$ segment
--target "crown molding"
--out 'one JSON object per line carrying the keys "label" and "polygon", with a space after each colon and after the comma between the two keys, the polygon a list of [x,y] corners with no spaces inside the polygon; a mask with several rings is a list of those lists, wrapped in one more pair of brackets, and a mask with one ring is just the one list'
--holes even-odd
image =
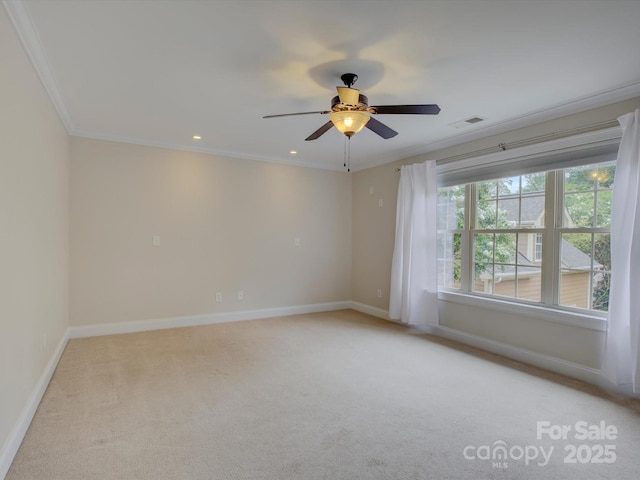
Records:
{"label": "crown molding", "polygon": [[53,71],[46,57],[42,43],[33,24],[32,18],[27,6],[23,0],[1,0],[24,48],[56,110],[65,128],[70,135],[74,132],[74,125],[66,107],[61,94]]}
{"label": "crown molding", "polygon": [[[600,107],[640,96],[640,82],[636,82],[605,91],[602,91],[590,96],[584,97],[560,104],[547,109],[540,109],[465,133],[448,137],[417,147],[398,151],[394,155],[370,160],[363,165],[352,165],[351,171],[356,172],[410,158],[474,140],[511,131]],[[210,148],[196,147],[188,145],[158,142],[151,142],[147,140],[104,135],[88,132],[74,130],[69,133],[75,136],[185,151],[191,151],[232,158],[291,165],[333,171],[344,171],[343,167],[316,162],[305,162],[299,159],[294,161],[286,158],[247,154]]]}
{"label": "crown molding", "polygon": [[485,126],[463,134],[435,141],[406,153],[413,156],[431,152],[469,141],[507,132],[521,128],[575,114],[640,96],[640,81],[596,93],[592,95],[582,97],[566,102],[561,103],[549,108],[536,110],[489,125]]}
{"label": "crown molding", "polygon": [[261,155],[247,154],[218,149],[166,142],[158,142],[139,139],[130,137],[106,135],[78,130],[74,130],[70,135],[84,138],[129,144],[150,147],[207,154],[222,157],[279,164],[333,171],[345,171],[339,166],[316,162],[307,162],[298,159],[294,160]]}
{"label": "crown molding", "polygon": [[618,102],[640,97],[640,82],[635,82],[559,104],[550,108],[537,110],[485,126],[476,128],[471,131],[442,138],[421,146],[401,151],[392,158],[371,161],[367,166],[353,169],[354,172],[391,163],[400,160],[405,160],[460,144],[494,135],[500,134],[578,113],[601,107]]}

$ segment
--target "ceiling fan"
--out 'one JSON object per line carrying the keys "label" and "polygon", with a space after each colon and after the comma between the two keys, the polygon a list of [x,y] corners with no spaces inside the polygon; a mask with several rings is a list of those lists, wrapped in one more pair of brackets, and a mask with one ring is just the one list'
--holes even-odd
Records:
{"label": "ceiling fan", "polygon": [[341,77],[345,87],[337,87],[338,95],[331,100],[331,110],[270,115],[262,117],[269,118],[313,114],[330,114],[330,120],[304,140],[311,141],[320,137],[334,126],[338,130],[349,138],[366,127],[386,140],[395,136],[399,133],[372,117],[372,115],[389,114],[437,115],[441,109],[437,104],[369,106],[367,97],[361,94],[359,90],[351,87],[359,77],[353,73],[345,73]]}

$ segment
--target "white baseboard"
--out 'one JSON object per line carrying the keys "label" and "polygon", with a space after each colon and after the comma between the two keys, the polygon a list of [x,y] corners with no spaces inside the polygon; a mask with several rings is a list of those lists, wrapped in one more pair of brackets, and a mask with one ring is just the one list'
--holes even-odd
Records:
{"label": "white baseboard", "polygon": [[[410,326],[413,328],[423,332],[455,341],[516,360],[593,384],[598,385],[602,384],[599,370],[588,367],[558,358],[524,349],[507,344],[442,326]],[[353,309],[374,316],[397,323],[404,324],[389,319],[388,311],[356,302],[351,302]]]}
{"label": "white baseboard", "polygon": [[80,338],[164,329],[195,326],[276,317],[338,310],[351,308],[351,301],[334,302],[255,310],[216,313],[201,315],[122,322],[70,327],[69,332],[69,338]]}
{"label": "white baseboard", "polygon": [[430,333],[445,338],[510,358],[531,365],[584,381],[591,384],[598,384],[600,376],[599,370],[555,357],[531,351],[507,344],[464,332],[441,326],[430,327]]}
{"label": "white baseboard", "polygon": [[42,374],[31,393],[25,405],[0,452],[0,479],[4,479],[27,431],[61,357],[68,340],[68,330],[63,336],[46,366]]}
{"label": "white baseboard", "polygon": [[388,311],[375,307],[364,304],[357,302],[352,301],[350,304],[350,308],[357,311],[386,320],[390,320]]}

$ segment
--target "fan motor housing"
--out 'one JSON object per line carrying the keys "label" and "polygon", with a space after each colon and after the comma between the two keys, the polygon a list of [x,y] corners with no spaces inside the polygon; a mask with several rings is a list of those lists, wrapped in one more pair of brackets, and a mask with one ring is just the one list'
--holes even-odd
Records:
{"label": "fan motor housing", "polygon": [[358,103],[357,105],[352,105],[346,104],[341,102],[339,96],[334,97],[331,102],[331,110],[335,112],[342,111],[356,110],[360,110],[365,111],[368,107],[368,99],[365,95],[359,94]]}

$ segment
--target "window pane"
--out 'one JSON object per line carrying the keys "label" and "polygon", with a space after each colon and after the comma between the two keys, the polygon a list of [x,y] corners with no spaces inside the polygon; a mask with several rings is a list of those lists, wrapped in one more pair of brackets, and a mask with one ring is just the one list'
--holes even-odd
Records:
{"label": "window pane", "polygon": [[493,269],[492,265],[477,263],[474,266],[473,278],[474,278],[472,290],[476,292],[489,293],[493,293]]}
{"label": "window pane", "polygon": [[610,234],[594,234],[593,250],[594,254],[594,271],[592,281],[592,297],[591,308],[595,310],[608,311],[609,296],[610,290],[610,274],[611,266],[610,243]]}
{"label": "window pane", "polygon": [[530,196],[524,196],[521,198],[520,217],[520,223],[518,226],[525,228],[531,228],[544,226],[545,199],[543,195],[532,195]]}
{"label": "window pane", "polygon": [[494,234],[475,234],[474,237],[474,257],[476,262],[483,263],[494,263]]}
{"label": "window pane", "polygon": [[487,202],[483,201],[477,203],[476,214],[476,229],[493,229],[497,228],[496,211],[496,201],[489,201]]}
{"label": "window pane", "polygon": [[599,272],[593,275],[592,284],[592,302],[591,308],[595,310],[608,311],[610,284],[610,274]]}
{"label": "window pane", "polygon": [[538,264],[542,259],[542,233],[528,233],[522,232],[517,235],[517,256],[515,261],[518,265],[527,266]]}
{"label": "window pane", "polygon": [[610,234],[594,234],[594,243],[593,247],[594,257],[594,270],[603,270],[610,271],[611,267],[610,238]]}
{"label": "window pane", "polygon": [[591,269],[591,257],[593,236],[589,233],[580,233],[578,234],[563,234],[561,238],[560,253],[561,265],[563,268],[582,269]]}
{"label": "window pane", "polygon": [[588,167],[589,169],[589,176],[598,190],[612,189],[615,172],[615,162],[611,162],[609,163],[592,165]]}
{"label": "window pane", "polygon": [[515,197],[513,198],[506,198],[498,200],[497,228],[513,228],[518,227],[520,215],[520,197]]}
{"label": "window pane", "polygon": [[573,193],[565,195],[565,208],[569,218],[563,218],[563,224],[566,227],[594,227],[595,199],[595,192],[583,192],[581,193]]}
{"label": "window pane", "polygon": [[530,228],[544,226],[544,208],[545,204],[544,189],[546,178],[546,173],[514,177],[510,177],[490,182],[482,182],[477,184],[478,200],[476,204],[476,223],[475,228],[480,229]]}
{"label": "window pane", "polygon": [[438,188],[437,219],[437,226],[438,230],[437,237],[438,281],[438,286],[442,288],[461,288],[461,245],[462,235],[454,231],[464,229],[465,221],[465,185],[444,188]]}
{"label": "window pane", "polygon": [[453,271],[452,288],[461,288],[461,264],[462,252],[461,250],[462,234],[457,233],[453,235],[454,248],[453,255]]}
{"label": "window pane", "polygon": [[476,184],[477,197],[478,201],[496,200],[497,196],[497,180],[490,181],[480,182]]}
{"label": "window pane", "polygon": [[541,302],[541,267],[534,267],[528,266],[526,267],[518,267],[517,278],[517,298],[539,302]]}
{"label": "window pane", "polygon": [[516,294],[515,269],[511,266],[500,265],[496,267],[494,274],[494,294],[497,295],[515,298]]}
{"label": "window pane", "polygon": [[520,179],[519,175],[514,177],[509,177],[498,180],[498,191],[499,197],[518,195],[520,192]]}
{"label": "window pane", "polygon": [[461,233],[441,232],[438,235],[438,286],[448,288],[460,288],[461,258]]}
{"label": "window pane", "polygon": [[546,172],[537,173],[525,175],[522,176],[522,184],[521,188],[523,193],[544,193],[545,189],[546,179]]}
{"label": "window pane", "polygon": [[590,294],[590,283],[591,275],[588,270],[576,270],[562,269],[560,276],[560,305],[587,309],[591,306],[589,300]]}
{"label": "window pane", "polygon": [[606,228],[610,227],[611,217],[611,206],[612,190],[601,190],[597,192],[596,219],[596,226],[599,227]]}
{"label": "window pane", "polygon": [[443,188],[438,189],[437,218],[438,226],[438,230],[443,230],[464,229],[464,214],[465,192],[464,186],[453,186],[455,187]]}
{"label": "window pane", "polygon": [[594,190],[597,183],[597,176],[598,178],[597,170],[598,170],[597,166],[591,165],[583,166],[566,169],[564,171],[564,192],[574,192]]}
{"label": "window pane", "polygon": [[[562,269],[560,273],[560,305],[587,309],[591,308],[593,293],[593,282],[594,270],[600,270],[602,266],[597,262],[592,261],[591,256],[595,249],[595,236],[590,233],[571,233],[562,235],[560,250],[560,257],[562,264]],[[607,249],[608,235],[604,235],[599,239],[602,256],[609,255],[604,251]],[[601,297],[603,292],[598,291]]]}
{"label": "window pane", "polygon": [[600,164],[598,167],[600,171],[600,177],[598,184],[598,188],[603,189],[612,189],[614,184],[616,166],[615,161],[610,163]]}
{"label": "window pane", "polygon": [[514,264],[516,261],[516,233],[505,233],[503,234],[496,234],[494,242],[495,258],[497,263],[503,263]]}

